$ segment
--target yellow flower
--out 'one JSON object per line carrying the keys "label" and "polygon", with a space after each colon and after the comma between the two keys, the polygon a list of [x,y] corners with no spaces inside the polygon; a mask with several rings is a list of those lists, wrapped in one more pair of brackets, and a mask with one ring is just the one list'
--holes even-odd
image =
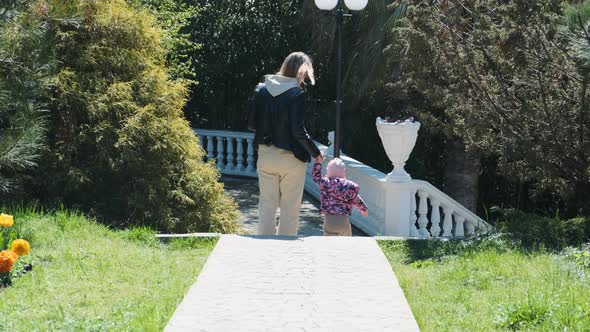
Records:
{"label": "yellow flower", "polygon": [[18,257],[15,253],[11,251],[6,250],[0,252],[0,273],[8,273],[13,267]]}
{"label": "yellow flower", "polygon": [[12,250],[16,255],[20,256],[24,256],[28,254],[30,250],[30,244],[25,240],[21,239],[17,239],[13,241],[12,246]]}
{"label": "yellow flower", "polygon": [[14,223],[14,219],[12,215],[2,214],[0,214],[0,227],[11,227]]}

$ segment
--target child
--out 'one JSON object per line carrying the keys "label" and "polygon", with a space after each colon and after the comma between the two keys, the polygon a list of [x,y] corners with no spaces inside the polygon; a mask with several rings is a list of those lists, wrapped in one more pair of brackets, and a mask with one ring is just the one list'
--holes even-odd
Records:
{"label": "child", "polygon": [[319,185],[321,192],[321,213],[325,215],[324,228],[324,236],[351,236],[352,234],[349,218],[352,212],[352,208],[355,207],[362,212],[365,217],[368,216],[368,208],[362,199],[359,195],[359,186],[355,183],[346,179],[345,170],[345,165],[341,159],[335,158],[328,163],[326,177],[322,177],[321,164],[317,159],[312,170],[313,181]]}

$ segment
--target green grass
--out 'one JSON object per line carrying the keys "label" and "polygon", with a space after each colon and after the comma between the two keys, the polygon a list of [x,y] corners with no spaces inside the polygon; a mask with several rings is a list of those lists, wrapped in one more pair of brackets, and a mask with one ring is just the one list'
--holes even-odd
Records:
{"label": "green grass", "polygon": [[150,229],[135,229],[128,231],[113,231],[81,215],[62,211],[51,213],[40,213],[32,211],[22,211],[14,216],[22,236],[31,242],[31,256],[23,258],[34,263],[32,271],[14,280],[12,286],[0,290],[0,331],[161,331],[190,286],[195,280],[217,240],[177,240],[165,245],[156,241]]}
{"label": "green grass", "polygon": [[492,331],[501,330],[550,331],[590,331],[590,272],[575,264],[564,256],[541,251],[526,252],[503,245],[494,246],[487,243],[468,244],[431,241],[382,241],[380,245],[390,262],[422,331]]}

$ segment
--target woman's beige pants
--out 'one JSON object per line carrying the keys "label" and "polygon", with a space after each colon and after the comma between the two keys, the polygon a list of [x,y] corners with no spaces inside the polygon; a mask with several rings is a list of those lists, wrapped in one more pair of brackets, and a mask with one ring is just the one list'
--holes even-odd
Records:
{"label": "woman's beige pants", "polygon": [[259,200],[259,214],[258,235],[277,235],[276,216],[277,208],[280,208],[280,213],[278,231],[278,235],[286,235],[293,236],[297,235],[299,220],[299,216],[303,193],[306,173],[307,164],[296,158],[291,151],[283,150],[273,146],[260,145],[258,152],[257,172],[258,170],[260,195]]}

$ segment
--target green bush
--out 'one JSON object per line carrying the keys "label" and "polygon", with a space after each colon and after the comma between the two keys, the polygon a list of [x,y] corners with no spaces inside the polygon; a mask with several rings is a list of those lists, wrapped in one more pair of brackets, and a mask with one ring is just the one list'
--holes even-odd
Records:
{"label": "green bush", "polygon": [[412,264],[416,267],[427,267],[433,262],[440,262],[451,258],[468,256],[486,251],[500,253],[515,251],[523,251],[528,252],[540,250],[553,251],[557,252],[566,249],[563,254],[580,266],[590,266],[590,244],[585,244],[590,242],[590,219],[578,218],[570,219],[548,218],[511,209],[492,209],[490,215],[491,220],[496,220],[496,227],[492,232],[479,234],[462,240],[450,240],[430,241],[414,240],[402,241],[386,241],[379,243],[383,248],[403,251],[408,260],[403,263]]}
{"label": "green bush", "polygon": [[479,234],[462,240],[448,239],[432,241],[417,240],[397,241],[380,241],[380,247],[390,250],[401,250],[407,259],[403,264],[411,264],[416,267],[425,267],[429,266],[434,262],[440,262],[455,257],[469,256],[479,252],[488,251],[501,253],[510,251],[516,248],[514,241],[510,240],[506,234],[495,232]]}
{"label": "green bush", "polygon": [[568,248],[563,252],[565,258],[575,263],[576,265],[581,267],[590,271],[590,242],[580,248]]}
{"label": "green bush", "polygon": [[557,218],[549,218],[512,209],[496,209],[492,211],[492,218],[496,220],[497,230],[503,233],[510,239],[515,241],[521,246],[526,248],[535,249],[545,248],[551,250],[561,250],[569,246],[577,246],[590,241],[590,219],[584,218],[563,219]]}
{"label": "green bush", "polygon": [[[148,13],[130,8],[124,0],[74,0],[65,2],[60,0],[41,0],[32,2],[26,13],[14,22],[14,29],[23,32],[17,37],[23,40],[31,38],[26,27],[32,24],[43,26],[42,39],[49,41],[50,51],[57,65],[51,77],[51,87],[43,91],[49,110],[48,152],[43,155],[40,167],[29,184],[28,191],[40,199],[64,202],[68,206],[75,206],[95,214],[102,220],[114,226],[144,225],[166,232],[200,231],[233,232],[237,230],[237,206],[224,192],[222,184],[218,183],[219,174],[213,164],[201,162],[204,154],[182,113],[188,91],[182,83],[170,80],[165,65],[165,53],[161,43],[162,32]],[[18,47],[12,51],[26,59],[27,50],[18,49],[19,43],[13,43]]]}

